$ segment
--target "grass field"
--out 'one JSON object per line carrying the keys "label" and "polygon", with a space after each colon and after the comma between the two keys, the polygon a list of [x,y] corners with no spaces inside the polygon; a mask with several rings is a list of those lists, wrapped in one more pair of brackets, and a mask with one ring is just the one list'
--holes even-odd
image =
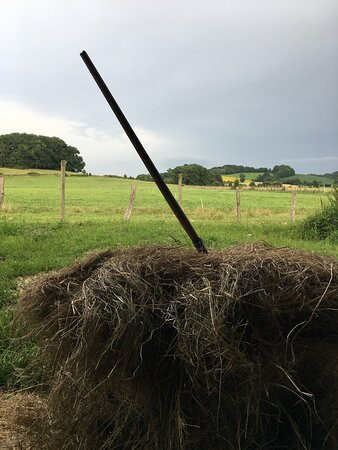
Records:
{"label": "grass field", "polygon": [[316,181],[321,185],[325,184],[330,185],[333,183],[333,179],[329,177],[317,175],[301,174],[296,174],[293,176],[283,179],[287,182],[288,179],[292,179],[297,178],[302,182],[306,181],[307,182],[311,182]]}
{"label": "grass field", "polygon": [[[9,175],[30,175],[34,176],[41,175],[59,175],[60,171],[59,170],[37,169],[26,169],[10,168],[0,167],[0,175],[8,176]],[[76,176],[79,174],[72,172],[68,172],[67,170],[67,176]]]}
{"label": "grass field", "polygon": [[[5,176],[5,197],[0,219],[0,385],[5,385],[15,372],[14,368],[24,366],[34,351],[34,346],[15,341],[9,344],[13,332],[10,326],[10,320],[17,295],[18,280],[42,272],[62,267],[81,257],[87,252],[111,247],[153,244],[175,244],[190,245],[189,241],[153,183],[138,181],[134,209],[130,222],[126,222],[123,218],[133,180],[104,177],[66,177],[66,221],[62,224],[59,219],[60,189],[59,176]],[[338,257],[338,242],[326,241],[302,240],[297,223],[320,207],[327,198],[321,193],[297,193],[297,204],[296,225],[290,225],[291,194],[286,192],[264,191],[241,191],[242,222],[236,224],[235,205],[235,191],[218,188],[185,187],[183,189],[183,207],[208,248],[221,248],[242,242],[265,241],[277,246],[287,246],[306,249]],[[177,195],[177,186],[171,186],[172,192]]]}

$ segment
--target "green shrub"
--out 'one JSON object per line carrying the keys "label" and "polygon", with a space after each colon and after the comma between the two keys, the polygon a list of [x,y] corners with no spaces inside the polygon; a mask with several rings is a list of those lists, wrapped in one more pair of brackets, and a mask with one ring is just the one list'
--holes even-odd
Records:
{"label": "green shrub", "polygon": [[325,239],[329,237],[333,239],[334,237],[338,235],[338,186],[336,185],[332,187],[331,194],[328,195],[329,203],[322,207],[321,211],[318,212],[310,216],[303,222],[302,227],[302,231],[303,237],[306,237],[318,239]]}

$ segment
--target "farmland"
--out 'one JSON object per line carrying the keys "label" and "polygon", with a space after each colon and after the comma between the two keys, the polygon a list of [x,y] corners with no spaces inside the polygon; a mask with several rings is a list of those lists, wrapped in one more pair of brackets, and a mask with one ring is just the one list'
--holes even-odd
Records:
{"label": "farmland", "polygon": [[333,181],[332,178],[325,176],[318,175],[304,174],[296,174],[293,176],[288,177],[283,180],[286,184],[288,180],[298,178],[302,183],[307,182],[313,183],[311,182],[316,181],[321,185],[325,184],[327,185],[331,185]]}
{"label": "farmland", "polygon": [[[263,173],[261,172],[243,172],[245,176],[245,179],[249,181],[253,181],[256,180],[257,177]],[[235,173],[233,174],[226,175],[228,174],[226,174],[222,176],[223,181],[235,181],[236,179],[239,180],[241,174],[239,173]]]}
{"label": "farmland", "polygon": [[[0,217],[0,350],[0,384],[5,385],[12,375],[15,366],[24,366],[33,351],[31,346],[9,349],[8,340],[10,333],[9,319],[17,294],[18,280],[42,272],[65,266],[90,251],[111,247],[157,244],[190,245],[189,241],[153,183],[136,181],[137,190],[134,208],[130,221],[126,222],[123,217],[128,201],[131,184],[135,180],[90,176],[75,176],[66,178],[66,219],[64,223],[60,223],[60,181],[58,176],[42,175],[38,176],[5,176],[5,198]],[[338,256],[338,244],[330,241],[301,240],[298,224],[304,218],[320,208],[326,197],[323,193],[297,192],[296,225],[290,224],[291,193],[287,192],[246,190],[241,193],[241,223],[236,223],[235,202],[235,191],[222,188],[201,188],[183,186],[183,207],[208,248],[221,248],[242,242],[265,241],[277,246],[287,246],[312,250],[331,256]],[[177,186],[169,186],[173,193],[177,196]]]}
{"label": "farmland", "polygon": [[[295,174],[295,175],[283,178],[283,184],[287,184],[289,180],[299,179],[302,183],[306,182],[307,183],[311,183],[315,181],[320,185],[326,185],[330,186],[333,182],[333,178],[326,176],[322,175],[300,174]],[[262,175],[262,172],[242,172],[245,176],[245,184],[249,184],[251,181],[255,181],[259,175]],[[225,182],[240,180],[240,173],[235,173],[233,174],[228,174],[222,175],[222,180]]]}

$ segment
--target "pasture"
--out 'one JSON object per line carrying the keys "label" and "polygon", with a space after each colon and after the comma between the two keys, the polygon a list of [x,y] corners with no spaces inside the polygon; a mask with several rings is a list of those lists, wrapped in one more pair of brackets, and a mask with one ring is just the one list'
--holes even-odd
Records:
{"label": "pasture", "polygon": [[[34,350],[30,345],[17,343],[9,347],[9,339],[12,334],[9,323],[17,295],[18,284],[26,277],[65,266],[91,251],[112,247],[160,244],[191,246],[188,239],[162,197],[154,183],[107,177],[74,176],[66,178],[66,222],[60,223],[60,177],[51,175],[27,176],[5,176],[5,196],[0,219],[0,385],[4,385],[13,379],[14,368],[24,366]],[[296,224],[292,225],[290,221],[291,192],[245,190],[241,192],[241,223],[236,222],[235,191],[223,188],[204,188],[183,186],[183,208],[208,248],[222,248],[242,242],[264,241],[280,247],[286,246],[311,250],[331,256],[338,256],[337,242],[327,241],[301,240],[298,224],[306,217],[320,208],[326,197],[323,193],[297,192]],[[132,182],[138,184],[133,213],[128,223],[122,218],[127,206]],[[172,185],[171,190],[177,197],[177,186]]]}

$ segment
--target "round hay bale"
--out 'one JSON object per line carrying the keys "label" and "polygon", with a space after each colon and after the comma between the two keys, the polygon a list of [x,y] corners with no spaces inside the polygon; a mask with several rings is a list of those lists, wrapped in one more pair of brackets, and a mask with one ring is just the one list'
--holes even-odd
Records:
{"label": "round hay bale", "polygon": [[338,449],[338,297],[338,268],[336,262],[316,254],[284,248],[279,249],[263,244],[237,246],[205,255],[189,249],[158,247],[121,249],[96,255],[71,267],[35,279],[20,297],[19,306],[20,319],[29,324],[40,342],[41,350],[36,364],[44,368],[50,384],[49,403],[51,408],[53,432],[49,448],[104,449],[204,449]]}

